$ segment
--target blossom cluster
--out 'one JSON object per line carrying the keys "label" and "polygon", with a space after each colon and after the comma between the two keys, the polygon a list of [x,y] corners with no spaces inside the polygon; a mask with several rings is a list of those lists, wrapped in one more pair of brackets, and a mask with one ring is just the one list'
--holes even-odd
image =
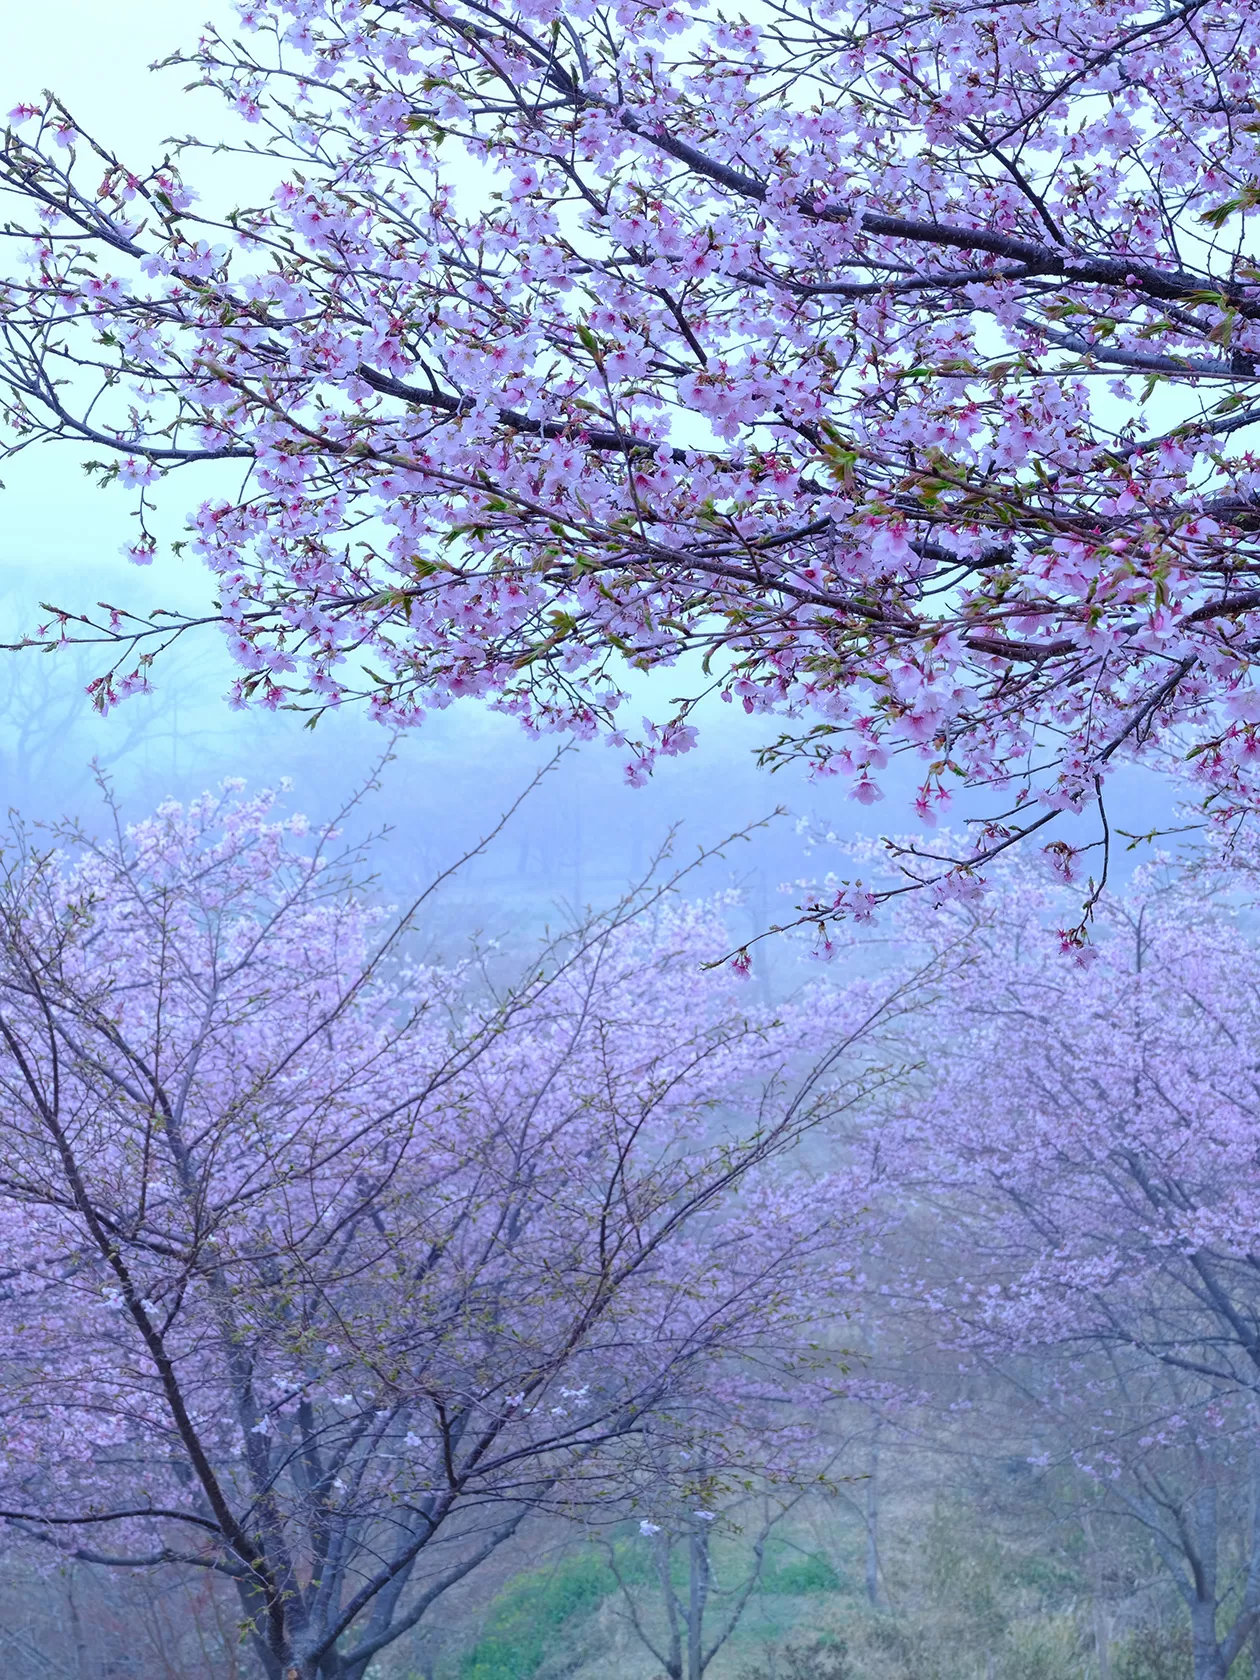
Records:
{"label": "blossom cluster", "polygon": [[[960,783],[998,787],[1033,816],[1088,801],[1115,763],[1143,751],[1184,756],[1218,811],[1249,808],[1260,758],[1255,424],[1260,284],[1249,237],[1260,159],[1254,88],[1260,19],[1255,0],[1016,0],[1001,7],[776,3],[754,21],[727,20],[702,0],[249,0],[238,39],[208,29],[186,61],[239,117],[259,188],[252,208],[204,210],[174,164],[132,170],[49,100],[16,108],[0,159],[20,262],[0,287],[8,421],[17,447],[43,436],[76,440],[141,501],[137,561],[155,552],[144,516],[158,480],[178,468],[233,468],[191,515],[191,547],[212,572],[244,699],[319,708],[360,696],[395,727],[470,695],[507,710],[532,730],[606,736],[639,782],[660,756],[690,750],[702,691],[777,721],[769,758],[802,756],[871,803],[890,752],[915,759],[926,816]],[[94,690],[101,705],[146,682],[150,655],[180,621],[116,615],[88,629],[70,613],[46,635],[112,634],[123,652]],[[683,698],[639,729],[626,717],[627,672],[679,665]]]}

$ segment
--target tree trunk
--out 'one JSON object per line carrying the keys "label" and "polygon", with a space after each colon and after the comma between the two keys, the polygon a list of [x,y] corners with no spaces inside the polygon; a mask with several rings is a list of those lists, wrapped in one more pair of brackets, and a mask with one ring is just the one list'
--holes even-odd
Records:
{"label": "tree trunk", "polygon": [[708,1536],[701,1527],[698,1519],[693,1519],[694,1524],[689,1546],[689,1597],[687,1621],[688,1646],[687,1659],[688,1680],[702,1680],[704,1668],[703,1655],[703,1627],[709,1580]]}
{"label": "tree trunk", "polygon": [[1217,1581],[1219,1535],[1216,1487],[1209,1478],[1204,1483],[1192,1501],[1192,1516],[1197,1560],[1193,1566],[1194,1595],[1191,1604],[1194,1680],[1228,1680],[1217,1633],[1218,1592]]}
{"label": "tree trunk", "polygon": [[1227,1680],[1216,1632],[1216,1603],[1200,1599],[1195,1602],[1191,1611],[1194,1680]]}
{"label": "tree trunk", "polygon": [[1081,1521],[1086,1541],[1090,1582],[1092,1631],[1096,1657],[1098,1680],[1111,1680],[1110,1643],[1110,1622],[1103,1596],[1103,1578],[1101,1554],[1096,1539],[1091,1519],[1087,1512]]}
{"label": "tree trunk", "polygon": [[880,1424],[877,1420],[874,1428],[869,1476],[867,1483],[865,1505],[866,1546],[865,1569],[865,1584],[868,1600],[871,1606],[877,1608],[880,1602],[880,1574],[878,1540],[879,1495],[878,1490],[879,1440]]}
{"label": "tree trunk", "polygon": [[683,1680],[683,1648],[680,1633],[681,1607],[673,1590],[672,1575],[673,1539],[665,1532],[657,1537],[655,1549],[657,1573],[669,1632],[669,1652],[661,1660],[669,1680]]}
{"label": "tree trunk", "polygon": [[81,1620],[74,1595],[72,1573],[67,1571],[65,1578],[65,1593],[69,1610],[70,1620],[74,1643],[79,1680],[87,1680],[89,1663],[88,1651]]}

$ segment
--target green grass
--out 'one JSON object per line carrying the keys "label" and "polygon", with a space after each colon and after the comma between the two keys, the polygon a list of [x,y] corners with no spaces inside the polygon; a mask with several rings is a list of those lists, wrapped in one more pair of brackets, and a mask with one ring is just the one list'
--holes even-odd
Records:
{"label": "green grass", "polygon": [[842,1582],[832,1564],[823,1556],[798,1550],[782,1544],[767,1547],[765,1565],[760,1586],[763,1593],[782,1595],[800,1595],[841,1590]]}
{"label": "green grass", "polygon": [[[567,1629],[591,1616],[617,1586],[602,1554],[584,1551],[515,1577],[492,1603],[481,1638],[459,1659],[459,1680],[530,1680]],[[633,1575],[634,1554],[625,1560]]]}

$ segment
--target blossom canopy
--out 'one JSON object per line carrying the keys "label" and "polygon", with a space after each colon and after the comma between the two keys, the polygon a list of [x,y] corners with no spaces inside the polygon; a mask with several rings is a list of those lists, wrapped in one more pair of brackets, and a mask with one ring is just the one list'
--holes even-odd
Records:
{"label": "blossom canopy", "polygon": [[[872,801],[891,751],[916,756],[925,815],[961,783],[1000,788],[1033,818],[1088,800],[1120,759],[1170,748],[1189,761],[1218,810],[1252,803],[1260,701],[1252,682],[1260,609],[1252,426],[1260,349],[1260,277],[1248,239],[1260,175],[1259,12],[1252,0],[1023,0],[1000,6],[764,0],[745,18],[725,19],[704,0],[399,0],[263,0],[241,7],[239,37],[208,29],[184,62],[241,117],[255,206],[204,211],[174,163],[138,171],[83,134],[54,98],[17,108],[0,157],[15,259],[0,292],[7,416],[14,448],[55,436],[84,446],[141,499],[140,561],[156,547],[142,520],[154,480],[180,466],[210,471],[191,544],[213,573],[244,696],[320,709],[359,696],[395,725],[464,696],[481,696],[536,728],[609,735],[635,781],[694,741],[696,699],[711,691],[771,720],[768,761],[802,755]],[[46,631],[119,642],[120,660],[95,688],[102,704],[146,680],[152,653],[188,620],[113,612]],[[626,720],[627,671],[678,665],[683,695],[640,729]]]}

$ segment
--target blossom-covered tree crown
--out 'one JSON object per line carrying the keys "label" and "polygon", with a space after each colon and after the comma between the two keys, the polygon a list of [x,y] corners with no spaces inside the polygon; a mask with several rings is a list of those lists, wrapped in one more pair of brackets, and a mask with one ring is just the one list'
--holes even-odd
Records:
{"label": "blossom-covered tree crown", "polygon": [[866,1195],[859,1175],[809,1170],[793,1146],[888,1075],[872,1037],[902,1006],[895,984],[753,1010],[737,976],[702,969],[723,935],[713,911],[674,902],[664,880],[541,949],[514,986],[471,956],[446,968],[406,960],[400,923],[364,902],[357,855],[231,786],[96,840],[70,829],[59,852],[16,840],[0,852],[0,1208],[7,1269],[0,1302],[0,1522],[57,1556],[130,1569],[177,1563],[213,1574],[237,1592],[249,1641],[268,1680],[352,1680],[540,1508],[604,1520],[670,1494],[661,1461],[787,1479],[812,1448],[803,1418],[837,1387],[817,1358],[817,1321],[848,1301]]}
{"label": "blossom-covered tree crown", "polygon": [[[108,455],[105,471],[141,492],[175,467],[236,462],[246,469],[193,513],[193,547],[213,571],[245,697],[319,708],[361,694],[392,724],[474,694],[533,727],[612,736],[634,781],[695,740],[694,700],[707,690],[772,719],[769,760],[802,755],[872,801],[890,751],[916,756],[927,816],[958,782],[1004,787],[1029,819],[1090,799],[1118,759],[1172,745],[1221,809],[1252,802],[1260,702],[1251,681],[1258,619],[1255,464],[1248,447],[1260,350],[1260,280],[1248,240],[1260,173],[1259,16],[1252,0],[1024,0],[1000,6],[771,1],[732,21],[702,0],[618,5],[583,0],[263,0],[241,8],[239,38],[209,30],[186,62],[235,106],[261,203],[223,215],[203,210],[173,165],[134,173],[52,99],[15,111],[1,159],[12,224],[29,235],[0,295],[13,441],[61,436]],[[151,653],[183,620],[115,615],[50,631],[118,639],[130,650],[95,689],[102,704],[146,680]],[[677,665],[684,697],[641,726],[626,717],[627,670]]]}

